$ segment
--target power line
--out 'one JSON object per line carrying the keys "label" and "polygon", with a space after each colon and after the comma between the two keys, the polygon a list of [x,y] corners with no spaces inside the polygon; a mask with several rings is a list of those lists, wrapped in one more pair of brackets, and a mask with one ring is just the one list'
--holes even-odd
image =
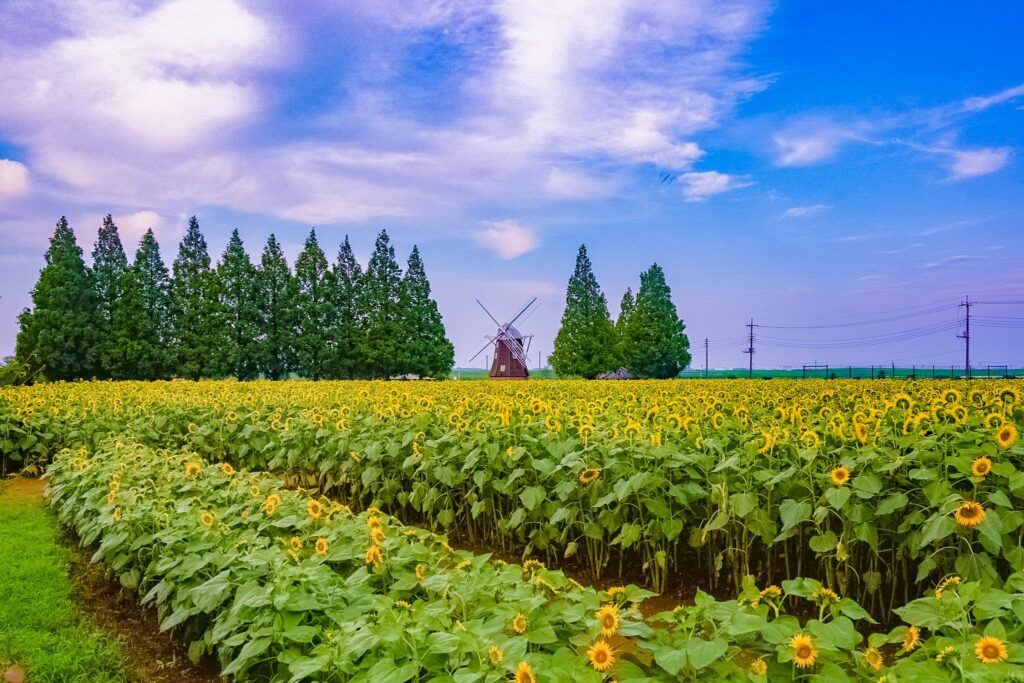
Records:
{"label": "power line", "polygon": [[946,304],[921,310],[910,313],[897,314],[875,319],[850,322],[819,325],[773,325],[763,324],[758,326],[768,329],[826,329],[863,326],[882,323],[900,321],[909,318],[925,316],[947,311],[951,309],[953,305]]}

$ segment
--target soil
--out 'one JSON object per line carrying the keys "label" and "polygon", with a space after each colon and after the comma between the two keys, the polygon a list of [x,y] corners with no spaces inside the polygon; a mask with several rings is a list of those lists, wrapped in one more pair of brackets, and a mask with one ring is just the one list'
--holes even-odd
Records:
{"label": "soil", "polygon": [[108,576],[102,563],[90,563],[91,551],[80,547],[77,537],[67,534],[64,539],[66,546],[70,548],[71,581],[75,598],[87,620],[116,638],[126,658],[126,666],[131,680],[141,683],[178,683],[185,680],[194,683],[219,683],[222,679],[215,661],[206,657],[197,667],[187,658],[187,647],[169,632],[160,633],[156,609],[139,605],[139,596],[124,588],[114,576]]}

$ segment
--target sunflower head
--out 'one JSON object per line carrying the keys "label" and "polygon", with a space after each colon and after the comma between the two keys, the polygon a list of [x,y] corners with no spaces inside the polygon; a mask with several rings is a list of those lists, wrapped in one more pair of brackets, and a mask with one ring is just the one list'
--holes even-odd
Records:
{"label": "sunflower head", "polygon": [[588,649],[587,656],[592,667],[599,672],[604,672],[613,666],[615,661],[614,653],[611,648],[604,640],[600,640]]}
{"label": "sunflower head", "polygon": [[868,647],[864,654],[866,663],[871,667],[871,669],[876,671],[880,670],[883,664],[883,659],[879,650],[873,647]]}
{"label": "sunflower head", "polygon": [[972,474],[976,477],[983,478],[991,471],[992,461],[986,456],[981,456],[973,461],[972,466]]}
{"label": "sunflower head", "polygon": [[1011,447],[1015,442],[1017,440],[1018,434],[1016,427],[1012,424],[1007,423],[1000,426],[996,432],[996,440],[1000,447],[1005,449]]}
{"label": "sunflower head", "polygon": [[366,564],[373,564],[375,568],[382,562],[383,558],[379,546],[375,545],[371,545],[366,552],[364,558]]}
{"label": "sunflower head", "polygon": [[498,666],[503,661],[504,655],[503,651],[497,645],[493,644],[489,647],[488,655],[488,659],[493,666]]}
{"label": "sunflower head", "polygon": [[906,652],[910,652],[917,648],[920,643],[920,629],[916,626],[909,626],[902,642],[902,649]]}
{"label": "sunflower head", "polygon": [[322,557],[328,552],[329,548],[329,543],[325,537],[321,537],[317,539],[315,547],[315,551],[317,555]]}
{"label": "sunflower head", "polygon": [[222,463],[221,469],[224,474],[228,476],[232,476],[235,471],[233,467],[230,463]]}
{"label": "sunflower head", "polygon": [[767,671],[767,664],[763,658],[758,658],[751,663],[750,670],[755,676],[762,676],[766,675]]}
{"label": "sunflower head", "polygon": [[966,527],[977,527],[984,520],[986,513],[983,507],[978,503],[974,501],[965,501],[955,510],[955,518],[957,523]]}
{"label": "sunflower head", "polygon": [[831,471],[830,475],[833,482],[838,486],[843,486],[850,480],[850,472],[845,466],[838,466]]}
{"label": "sunflower head", "polygon": [[794,662],[798,668],[808,668],[814,666],[818,651],[814,646],[813,639],[808,634],[800,633],[793,636],[789,643],[794,653]]}
{"label": "sunflower head", "polygon": [[214,524],[214,516],[208,511],[204,511],[200,516],[200,522],[203,526],[210,527]]}
{"label": "sunflower head", "polygon": [[525,634],[527,627],[527,617],[520,611],[512,620],[512,626],[514,631],[518,634]]}
{"label": "sunflower head", "polygon": [[619,624],[619,609],[614,605],[608,604],[601,607],[596,614],[603,636],[611,636],[617,632]]}
{"label": "sunflower head", "polygon": [[986,664],[993,664],[1005,661],[1008,657],[1008,652],[1005,644],[999,638],[992,636],[984,636],[979,639],[974,648],[975,654],[978,660]]}
{"label": "sunflower head", "polygon": [[536,677],[530,665],[526,661],[521,661],[516,670],[514,679],[515,683],[536,683]]}
{"label": "sunflower head", "polygon": [[188,463],[185,469],[186,475],[191,477],[197,475],[201,471],[201,467],[200,463],[194,461]]}
{"label": "sunflower head", "polygon": [[586,468],[582,470],[579,476],[579,481],[584,484],[589,484],[596,480],[600,474],[600,469],[595,467],[590,468]]}

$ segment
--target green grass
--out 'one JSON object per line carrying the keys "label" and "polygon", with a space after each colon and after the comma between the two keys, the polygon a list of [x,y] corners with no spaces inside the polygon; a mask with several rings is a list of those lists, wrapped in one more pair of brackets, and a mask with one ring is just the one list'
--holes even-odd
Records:
{"label": "green grass", "polygon": [[0,482],[0,661],[13,661],[23,666],[31,683],[101,683],[127,680],[121,671],[119,651],[106,641],[102,633],[82,622],[72,601],[66,550],[59,545],[55,520],[47,514],[42,498],[37,495],[25,495],[22,484]]}

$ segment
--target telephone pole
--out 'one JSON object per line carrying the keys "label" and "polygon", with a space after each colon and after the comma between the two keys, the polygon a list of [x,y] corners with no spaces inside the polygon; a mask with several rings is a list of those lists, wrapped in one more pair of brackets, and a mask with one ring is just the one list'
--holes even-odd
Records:
{"label": "telephone pole", "polygon": [[971,379],[970,356],[970,311],[971,303],[969,300],[969,296],[965,296],[964,300],[959,305],[965,308],[965,325],[964,332],[956,336],[965,339],[965,378]]}
{"label": "telephone pole", "polygon": [[705,359],[704,378],[707,379],[708,375],[708,355],[709,341],[706,337],[704,341]]}
{"label": "telephone pole", "polygon": [[749,346],[743,353],[749,354],[748,379],[752,378],[752,362],[754,351],[754,333],[753,331],[756,326],[751,318],[750,322],[746,325],[749,329]]}

